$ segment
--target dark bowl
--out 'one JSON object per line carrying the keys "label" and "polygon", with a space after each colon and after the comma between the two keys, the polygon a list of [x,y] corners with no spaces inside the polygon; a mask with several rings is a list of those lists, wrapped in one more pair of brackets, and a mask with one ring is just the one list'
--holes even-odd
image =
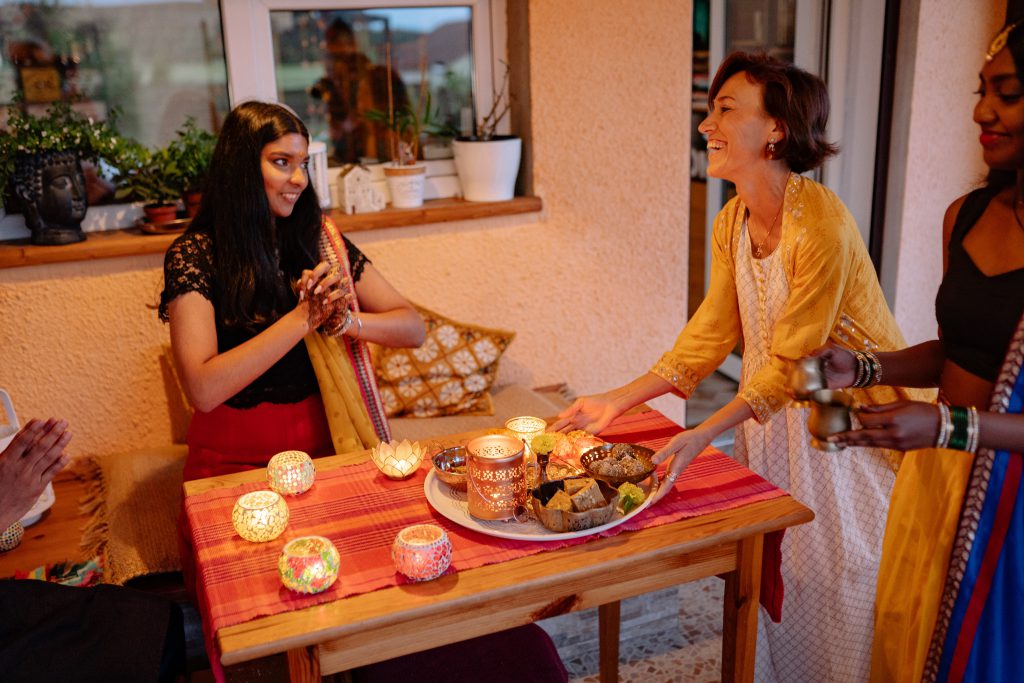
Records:
{"label": "dark bowl", "polygon": [[[651,476],[656,467],[651,458],[655,452],[651,449],[637,444],[621,444],[607,443],[598,447],[592,448],[581,456],[581,464],[589,476],[613,485],[617,487],[626,482],[637,484]],[[629,475],[610,475],[597,472],[594,467],[597,462],[613,457],[613,450],[618,446],[620,451],[625,445],[632,449],[634,457],[644,466],[643,472]]]}
{"label": "dark bowl", "polygon": [[[467,464],[468,452],[464,446],[454,446],[437,452],[432,457],[433,468],[438,478],[453,489],[463,491],[467,491],[467,476],[465,470]],[[459,467],[464,469],[460,472],[455,469]]]}
{"label": "dark bowl", "polygon": [[608,523],[614,518],[619,498],[618,492],[608,484],[599,480],[598,487],[605,500],[606,505],[582,512],[577,512],[546,508],[545,506],[558,490],[564,490],[566,479],[545,482],[531,491],[531,500],[535,516],[546,529],[556,532],[573,532],[585,530]]}

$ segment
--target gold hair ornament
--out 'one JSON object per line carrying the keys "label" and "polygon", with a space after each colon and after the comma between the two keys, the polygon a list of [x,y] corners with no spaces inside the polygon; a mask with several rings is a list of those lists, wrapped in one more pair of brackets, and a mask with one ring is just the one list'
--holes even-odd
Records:
{"label": "gold hair ornament", "polygon": [[996,55],[1005,47],[1009,37],[1009,34],[1024,22],[1024,18],[1007,26],[994,37],[990,44],[985,57],[986,61],[992,61]]}

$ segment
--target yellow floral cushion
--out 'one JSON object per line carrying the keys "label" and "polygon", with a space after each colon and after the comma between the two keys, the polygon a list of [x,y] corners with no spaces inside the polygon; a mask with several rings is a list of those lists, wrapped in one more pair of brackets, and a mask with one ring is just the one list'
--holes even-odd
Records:
{"label": "yellow floral cushion", "polygon": [[381,395],[387,416],[430,417],[452,415],[493,415],[493,405],[488,391],[496,379],[500,358],[515,336],[514,332],[477,326],[459,322],[417,305],[426,325],[426,338],[422,346],[416,349],[373,347],[373,361]]}

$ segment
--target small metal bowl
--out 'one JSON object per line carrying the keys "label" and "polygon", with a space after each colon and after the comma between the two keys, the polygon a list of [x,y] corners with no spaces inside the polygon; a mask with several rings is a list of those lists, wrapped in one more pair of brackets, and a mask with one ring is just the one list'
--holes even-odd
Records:
{"label": "small metal bowl", "polygon": [[638,474],[617,476],[601,474],[594,470],[594,464],[611,456],[613,449],[617,444],[607,443],[589,450],[581,456],[580,462],[588,475],[594,478],[616,486],[626,482],[636,484],[650,477],[656,467],[651,459],[654,454],[652,449],[637,444],[625,444],[632,448],[634,455],[644,466],[644,471]]}
{"label": "small metal bowl", "polygon": [[[455,490],[462,491],[467,491],[467,481],[465,469],[467,465],[468,451],[464,446],[454,446],[439,451],[432,456],[433,467],[437,477],[446,484]],[[455,470],[461,467],[462,472]]]}

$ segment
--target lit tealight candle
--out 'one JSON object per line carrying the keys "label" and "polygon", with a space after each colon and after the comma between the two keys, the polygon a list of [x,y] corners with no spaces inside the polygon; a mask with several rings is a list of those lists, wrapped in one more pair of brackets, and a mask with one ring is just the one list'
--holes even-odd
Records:
{"label": "lit tealight candle", "polygon": [[531,416],[520,416],[511,418],[505,422],[505,427],[515,436],[524,442],[525,451],[528,456],[532,456],[532,450],[530,447],[530,443],[533,437],[543,432],[547,425],[543,419]]}
{"label": "lit tealight candle", "polygon": [[274,491],[284,495],[298,495],[303,493],[313,486],[315,475],[315,466],[309,455],[304,452],[295,450],[280,452],[271,458],[267,467],[267,479],[269,487]]}
{"label": "lit tealight candle", "polygon": [[423,524],[408,527],[399,532],[396,537],[392,549],[392,555],[397,571],[414,581],[426,581],[439,577],[447,570],[451,563],[452,545],[446,532],[441,527],[430,524]]}
{"label": "lit tealight candle", "polygon": [[332,542],[327,538],[320,536],[307,536],[294,539],[285,545],[279,558],[278,567],[282,585],[293,591],[312,594],[321,592],[327,589],[337,580],[340,562],[340,554]]}
{"label": "lit tealight candle", "polygon": [[398,480],[407,478],[417,470],[425,454],[425,449],[417,442],[411,442],[404,440],[400,442],[382,442],[371,450],[371,458],[380,471],[389,478]]}
{"label": "lit tealight candle", "polygon": [[275,491],[259,490],[242,495],[236,502],[232,512],[232,522],[235,529],[243,539],[254,542],[265,542],[275,539],[285,530],[289,517],[289,510],[283,498]]}

